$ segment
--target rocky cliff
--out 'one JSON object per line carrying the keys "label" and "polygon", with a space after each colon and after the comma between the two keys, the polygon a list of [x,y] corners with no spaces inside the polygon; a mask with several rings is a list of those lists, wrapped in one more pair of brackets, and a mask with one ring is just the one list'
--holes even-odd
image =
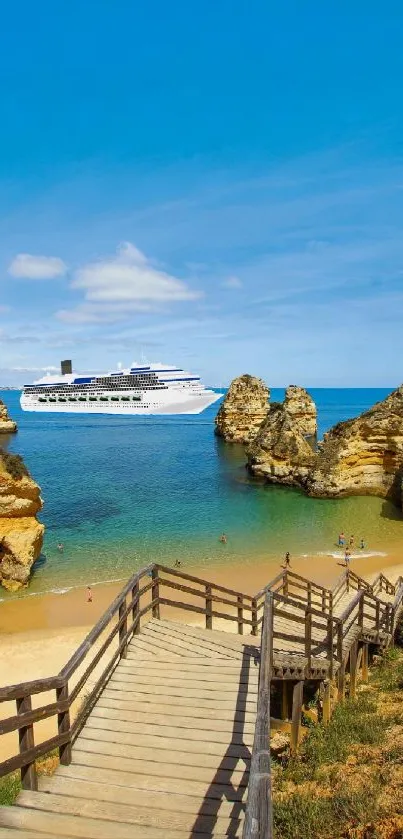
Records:
{"label": "rocky cliff", "polygon": [[17,431],[17,425],[14,421],[9,418],[8,414],[7,409],[4,403],[0,399],[0,433],[12,433]]}
{"label": "rocky cliff", "polygon": [[280,405],[272,406],[266,420],[248,450],[248,467],[252,474],[266,478],[270,482],[298,486],[312,496],[321,497],[340,497],[350,495],[374,495],[394,499],[398,505],[402,505],[403,451],[403,385],[384,400],[354,419],[339,423],[328,432],[315,452],[305,438],[304,431],[314,426],[287,408],[287,399]]}
{"label": "rocky cliff", "polygon": [[383,400],[355,419],[339,423],[325,434],[306,484],[307,491],[312,495],[322,497],[337,497],[356,494],[381,496],[391,498],[401,505],[401,484],[403,472],[403,385]]}
{"label": "rocky cliff", "polygon": [[227,441],[237,443],[249,443],[257,433],[268,412],[270,391],[262,380],[247,373],[233,380],[216,417],[216,433]]}
{"label": "rocky cliff", "polygon": [[291,385],[286,390],[283,406],[284,411],[292,424],[293,428],[306,437],[314,437],[317,433],[317,409],[314,401],[308,392],[302,387]]}
{"label": "rocky cliff", "polygon": [[253,475],[266,478],[269,482],[300,486],[307,479],[315,459],[315,452],[305,437],[316,435],[316,405],[305,389],[294,386],[287,387],[284,403],[273,403],[270,407],[267,417],[248,449],[248,468]]}
{"label": "rocky cliff", "polygon": [[15,591],[28,583],[32,565],[39,555],[41,550],[43,538],[44,526],[36,520],[36,515],[42,507],[42,503],[39,486],[34,482],[19,456],[0,452],[0,584],[10,591]]}

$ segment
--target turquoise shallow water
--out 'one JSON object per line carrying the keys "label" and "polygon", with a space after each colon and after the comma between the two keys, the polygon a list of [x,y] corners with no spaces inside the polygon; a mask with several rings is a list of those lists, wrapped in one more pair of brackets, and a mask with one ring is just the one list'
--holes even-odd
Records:
{"label": "turquoise shallow water", "polygon": [[[335,550],[335,538],[341,529],[365,538],[369,550],[381,551],[402,537],[402,516],[391,504],[376,498],[353,498],[334,501],[307,498],[295,490],[258,485],[248,478],[244,465],[245,459],[242,447],[226,445],[215,437],[213,421],[217,405],[195,417],[138,417],[82,416],[23,413],[19,406],[19,392],[0,393],[19,426],[19,433],[8,441],[9,450],[21,454],[41,488],[45,504],[41,517],[47,527],[42,559],[37,564],[29,590],[30,594],[100,581],[126,578],[136,568],[152,560],[170,563],[178,555],[184,564],[205,565],[238,561],[253,562],[257,557],[278,558],[281,554],[328,553]],[[389,389],[363,390],[310,390],[318,406],[320,434],[336,422],[353,416],[387,395]],[[222,545],[217,539],[222,531],[228,534],[228,545]],[[272,390],[272,401],[283,398],[283,390]],[[64,553],[57,551],[57,542],[64,543]]]}

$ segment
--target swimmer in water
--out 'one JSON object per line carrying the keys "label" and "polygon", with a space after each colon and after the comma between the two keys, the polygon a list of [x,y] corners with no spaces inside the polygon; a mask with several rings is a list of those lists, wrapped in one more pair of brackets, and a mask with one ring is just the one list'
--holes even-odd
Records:
{"label": "swimmer in water", "polygon": [[360,543],[360,549],[363,550],[365,549],[365,543],[363,538],[361,538]]}
{"label": "swimmer in water", "polygon": [[58,543],[57,548],[60,552],[63,552],[64,548],[64,547],[63,543]]}
{"label": "swimmer in water", "polygon": [[227,542],[227,537],[224,533],[220,536],[219,541],[222,543],[226,544]]}
{"label": "swimmer in water", "polygon": [[338,541],[338,545],[341,547],[345,545],[345,536],[344,532],[341,532],[339,535]]}
{"label": "swimmer in water", "polygon": [[178,568],[181,567],[181,563],[179,559],[176,559],[174,565],[174,567]]}

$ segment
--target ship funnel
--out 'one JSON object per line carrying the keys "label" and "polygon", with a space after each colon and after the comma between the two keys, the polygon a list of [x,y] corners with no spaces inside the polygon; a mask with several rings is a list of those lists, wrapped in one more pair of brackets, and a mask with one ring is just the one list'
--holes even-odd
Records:
{"label": "ship funnel", "polygon": [[70,360],[62,360],[61,363],[61,374],[64,375],[72,374],[72,361]]}

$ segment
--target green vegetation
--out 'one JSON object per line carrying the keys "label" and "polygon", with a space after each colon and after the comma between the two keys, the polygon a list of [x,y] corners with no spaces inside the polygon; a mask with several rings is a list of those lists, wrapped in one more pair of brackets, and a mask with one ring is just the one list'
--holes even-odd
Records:
{"label": "green vegetation", "polygon": [[371,673],[370,685],[362,688],[356,700],[348,700],[336,706],[329,724],[309,727],[297,758],[290,758],[286,765],[273,761],[274,825],[276,839],[374,839],[396,839],[403,836],[403,797],[401,793],[401,775],[403,760],[403,721],[402,702],[403,676],[403,650],[390,649]]}
{"label": "green vegetation", "polygon": [[19,455],[14,454],[10,454],[6,452],[2,451],[0,454],[0,467],[2,462],[6,472],[8,472],[14,479],[19,480],[25,476],[29,477],[29,473],[22,459]]}
{"label": "green vegetation", "polygon": [[9,805],[13,804],[21,788],[20,777],[19,772],[15,772],[0,779],[0,805]]}
{"label": "green vegetation", "polygon": [[[12,805],[21,789],[20,772],[16,771],[4,777],[0,778],[0,806]],[[52,775],[57,767],[59,762],[57,749],[36,761],[37,775]]]}

